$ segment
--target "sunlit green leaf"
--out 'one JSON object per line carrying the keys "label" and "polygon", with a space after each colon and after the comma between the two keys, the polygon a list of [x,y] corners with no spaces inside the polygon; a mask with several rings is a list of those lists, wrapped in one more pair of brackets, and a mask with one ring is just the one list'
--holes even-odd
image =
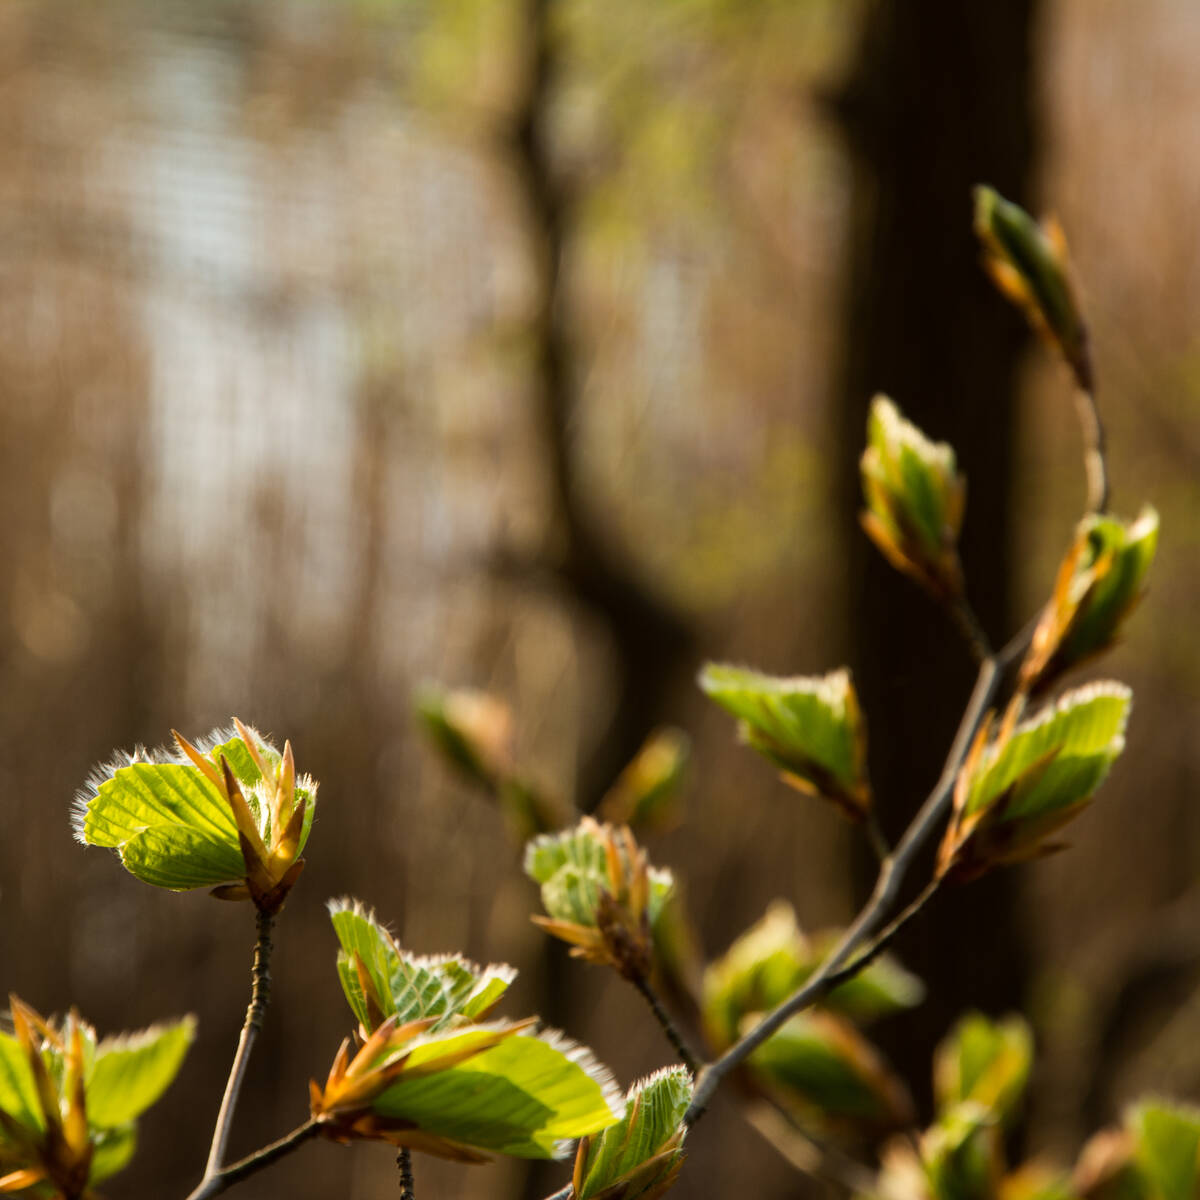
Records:
{"label": "sunlit green leaf", "polygon": [[1026,1021],[1014,1015],[997,1022],[977,1012],[963,1017],[935,1052],[934,1065],[935,1094],[939,1107],[947,1110],[966,1101],[977,1104],[984,1112],[1006,1120],[1012,1117],[1027,1083],[1033,1055],[1032,1035]]}
{"label": "sunlit green leaf", "polygon": [[970,1102],[954,1106],[942,1113],[921,1139],[921,1158],[932,1200],[995,1200],[1004,1165],[1002,1144],[997,1127],[986,1108]]}
{"label": "sunlit green leaf", "polygon": [[1084,808],[1124,748],[1124,731],[1132,695],[1127,687],[1105,681],[1077,689],[1000,739],[972,754],[963,769],[956,787],[954,816],[946,832],[939,856],[939,871],[967,880],[998,864],[1019,862],[1044,853],[1048,837]]}
{"label": "sunlit green leaf", "polygon": [[1053,598],[1041,617],[1025,673],[1051,683],[1065,670],[1100,653],[1112,644],[1120,627],[1140,599],[1144,581],[1156,551],[1159,525],[1157,513],[1147,506],[1136,521],[1128,524],[1114,518],[1092,513],[1081,522],[1068,558],[1060,571]]}
{"label": "sunlit green leaf", "polygon": [[88,1120],[99,1128],[114,1128],[130,1122],[156,1101],[175,1078],[194,1037],[196,1021],[189,1017],[171,1025],[153,1027],[140,1033],[103,1041],[98,1045],[86,1087]]}
{"label": "sunlit green leaf", "polygon": [[[609,859],[606,850],[607,827],[586,819],[569,830],[537,837],[527,843],[524,864],[525,873],[540,885],[543,904],[550,917],[586,926],[595,925],[597,904],[602,889],[614,894],[620,890],[620,882],[609,877]],[[672,888],[672,877],[668,870],[649,868],[648,915],[651,926],[655,922]],[[628,867],[627,856],[623,848],[620,852],[620,862]]]}
{"label": "sunlit green leaf", "polygon": [[88,1181],[93,1186],[102,1182],[123,1169],[133,1157],[137,1146],[137,1133],[135,1124],[131,1123],[120,1127],[97,1130],[92,1139],[93,1153]]}
{"label": "sunlit green leaf", "polygon": [[[277,912],[303,864],[298,860],[312,826],[317,786],[309,776],[295,776],[289,745],[282,756],[255,731],[235,722],[238,733],[220,729],[194,746],[177,734],[178,751],[161,751],[148,758],[143,750],[99,769],[76,799],[73,822],[77,838],[86,844],[118,849],[125,867],[142,881],[173,890],[213,887],[226,898],[253,899],[262,910]],[[304,806],[298,837],[287,832],[298,803]],[[227,766],[234,781],[227,786],[223,774]],[[255,761],[255,754],[266,769],[266,778]]]}
{"label": "sunlit green leaf", "polygon": [[[37,1097],[36,1087],[27,1058],[19,1042],[13,1036],[0,1032],[0,1109],[26,1128],[32,1130],[43,1129],[43,1121]],[[0,1127],[0,1144],[4,1137],[3,1127]]]}
{"label": "sunlit green leaf", "polygon": [[677,1067],[665,1069],[634,1086],[627,1094],[624,1113],[620,1120],[581,1147],[582,1161],[576,1165],[576,1200],[587,1200],[612,1194],[626,1200],[660,1195],[678,1170],[682,1158],[683,1118],[692,1097],[692,1083],[687,1070]]}
{"label": "sunlit green leaf", "polygon": [[138,831],[120,846],[121,861],[129,872],[144,882],[172,890],[182,890],[210,886],[239,878],[245,874],[246,869],[239,845],[216,841],[207,833],[188,826],[176,824],[160,824]]}
{"label": "sunlit green leaf", "polygon": [[787,780],[804,790],[831,798],[853,816],[860,819],[871,804],[865,764],[865,726],[848,670],[839,670],[823,677],[773,677],[752,670],[709,663],[698,676],[701,690],[738,719],[741,738],[783,770]]}
{"label": "sunlit green leaf", "polygon": [[585,1049],[559,1037],[516,1034],[456,1065],[421,1076],[421,1071],[441,1058],[469,1047],[471,1039],[485,1040],[488,1028],[475,1026],[415,1040],[403,1075],[370,1105],[378,1116],[409,1121],[420,1131],[480,1149],[524,1157],[545,1158],[562,1156],[567,1140],[599,1132],[619,1119],[619,1098],[607,1073]]}
{"label": "sunlit green leaf", "polygon": [[418,957],[401,950],[373,913],[348,898],[330,902],[330,917],[342,948],[337,959],[338,974],[349,1004],[362,1025],[369,1030],[374,1026],[355,962],[360,959],[372,984],[381,1018],[398,1015],[402,1022],[425,1017],[443,1018],[434,1028],[455,1017],[475,1019],[494,1006],[517,974],[511,966],[493,964],[483,968],[457,956]]}
{"label": "sunlit green leaf", "polygon": [[[1005,817],[1015,819],[1070,807],[1087,798],[1097,788],[1124,747],[1124,731],[1131,700],[1131,690],[1117,683],[1096,683],[1063,695],[1057,704],[1019,727],[999,746],[986,752],[968,788],[965,811],[968,815],[988,807],[1011,789],[1016,790],[1005,808]],[[1042,769],[1048,757],[1052,760]]]}
{"label": "sunlit green leaf", "polygon": [[1150,1182],[1154,1200],[1194,1200],[1200,1180],[1197,1161],[1200,1150],[1200,1111],[1160,1102],[1147,1102],[1138,1106],[1131,1115],[1138,1163]]}

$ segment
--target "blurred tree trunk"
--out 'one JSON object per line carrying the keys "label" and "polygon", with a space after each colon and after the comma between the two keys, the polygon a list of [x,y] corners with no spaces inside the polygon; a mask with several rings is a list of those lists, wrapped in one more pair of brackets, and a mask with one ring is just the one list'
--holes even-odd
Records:
{"label": "blurred tree trunk", "polygon": [[[664,714],[671,688],[676,685],[693,638],[685,620],[649,588],[605,533],[602,519],[587,502],[576,469],[570,429],[579,398],[569,302],[561,270],[573,212],[569,190],[553,164],[546,128],[559,68],[554,36],[552,0],[524,0],[525,70],[515,101],[508,151],[524,205],[531,258],[537,273],[539,302],[531,322],[532,387],[556,508],[558,544],[545,563],[532,564],[534,575],[550,575],[568,603],[599,623],[611,639],[614,692],[610,718],[598,737],[584,744],[572,791],[578,810],[593,813],[616,777]],[[581,979],[560,948],[547,944],[541,964],[542,1017],[565,1028],[579,1029],[584,1007]],[[561,1183],[562,1165],[532,1163],[520,1192],[530,1200],[553,1190]]]}
{"label": "blurred tree trunk", "polygon": [[[1015,372],[1025,333],[983,277],[971,228],[971,186],[983,181],[1026,203],[1035,145],[1032,103],[1035,0],[976,5],[950,0],[868,0],[852,72],[833,101],[850,150],[853,168],[844,359],[837,402],[838,510],[851,546],[845,605],[852,662],[870,724],[870,761],[885,826],[895,838],[935,780],[974,675],[967,651],[935,604],[885,564],[850,523],[861,504],[857,468],[870,396],[884,390],[933,438],[952,442],[970,481],[963,554],[971,600],[994,644],[1001,644],[1025,615],[1012,612],[1011,480],[1015,426]],[[930,1001],[903,1021],[902,1039],[891,1048],[896,1065],[918,1090],[928,1088],[930,1047],[964,1007],[1000,1012],[1023,1002],[1028,962],[1015,906],[1018,875],[1000,873],[935,902],[899,949],[930,986]]]}

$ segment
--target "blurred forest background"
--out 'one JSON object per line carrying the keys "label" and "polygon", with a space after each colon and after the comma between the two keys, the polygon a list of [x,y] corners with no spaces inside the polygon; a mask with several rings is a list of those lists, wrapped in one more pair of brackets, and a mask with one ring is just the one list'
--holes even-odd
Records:
{"label": "blurred forest background", "polygon": [[[195,1010],[201,1035],[179,1082],[143,1123],[139,1158],[108,1190],[115,1197],[183,1195],[197,1179],[247,995],[252,912],[151,890],[70,839],[70,796],[113,748],[206,731],[234,714],[294,743],[301,766],[323,781],[308,870],[278,927],[274,1004],[253,1062],[233,1151],[248,1151],[297,1124],[348,1025],[323,901],[350,891],[377,908],[411,949],[511,961],[523,970],[506,1012],[545,1011],[630,1081],[668,1058],[638,995],[598,969],[564,965],[526,918],[537,902],[497,811],[440,765],[412,721],[413,691],[424,678],[494,690],[515,708],[523,759],[549,785],[591,803],[654,724],[679,723],[695,740],[685,824],[650,847],[682,876],[710,956],[785,895],[810,929],[847,922],[870,881],[870,863],[832,811],[781,786],[692,685],[704,657],[742,661],[779,674],[853,667],[871,726],[872,774],[894,834],[934,779],[974,671],[949,628],[912,585],[878,565],[856,527],[858,458],[870,393],[886,389],[932,436],[953,441],[970,481],[965,553],[969,584],[989,633],[1003,641],[1043,598],[1085,496],[1074,416],[1061,372],[982,277],[970,228],[970,185],[981,180],[1064,221],[1091,316],[1119,513],[1155,503],[1165,532],[1150,595],[1104,670],[1135,687],[1129,749],[1066,854],[944,896],[898,950],[931,986],[927,1003],[883,1032],[918,1095],[927,1087],[930,1049],[963,1007],[1029,1010],[1041,1044],[1027,1148],[1070,1157],[1084,1134],[1146,1088],[1200,1100],[1200,632],[1200,6],[1179,0],[856,0],[7,0],[0,8],[0,953],[4,985],[47,1013],[76,1004],[104,1033]],[[816,1195],[723,1100],[695,1136],[678,1195]],[[369,1197],[397,1190],[389,1152],[317,1145],[239,1189],[238,1196]],[[470,1198],[544,1195],[567,1177],[510,1163],[468,1169],[417,1159],[418,1194]]]}

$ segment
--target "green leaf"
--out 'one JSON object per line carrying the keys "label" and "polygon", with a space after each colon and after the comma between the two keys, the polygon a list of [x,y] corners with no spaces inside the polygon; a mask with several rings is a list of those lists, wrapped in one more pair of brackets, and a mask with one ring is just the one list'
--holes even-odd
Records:
{"label": "green leaf", "polygon": [[1008,1120],[1013,1116],[1027,1083],[1032,1063],[1033,1046],[1031,1030],[1022,1017],[1014,1015],[997,1022],[977,1012],[964,1016],[934,1053],[934,1092],[940,1109],[949,1110],[965,1102],[976,1103],[984,1113],[997,1119]]}
{"label": "green leaf", "polygon": [[1145,578],[1156,552],[1159,529],[1158,513],[1147,505],[1136,521],[1129,524],[1108,516],[1091,515],[1081,522],[1078,536],[1084,547],[1071,585],[1075,610],[1056,657],[1062,668],[1081,661],[1108,647],[1113,641],[1120,626],[1140,597]]}
{"label": "green leaf", "polygon": [[[242,738],[220,729],[194,747],[195,757],[161,750],[148,759],[142,749],[94,772],[86,788],[77,795],[73,816],[76,837],[86,844],[118,849],[124,866],[136,877],[161,888],[184,890],[230,883],[248,878],[233,808],[216,781],[224,761],[239,782],[253,821],[266,847],[274,849],[271,826],[277,779],[264,779]],[[295,779],[294,799],[306,801],[298,849],[302,850],[312,826],[317,786],[308,775]],[[247,729],[270,773],[276,774],[282,756],[257,733]],[[271,868],[272,883],[277,883],[293,863],[275,859]],[[259,884],[256,903],[268,893],[268,885]],[[271,903],[281,903],[281,894],[269,893]]]}
{"label": "green leaf", "polygon": [[[0,1032],[0,1109],[28,1129],[40,1132],[44,1127],[36,1087],[28,1060],[18,1040],[11,1035]],[[0,1146],[5,1135],[0,1127]]]}
{"label": "green leaf", "polygon": [[988,808],[1012,790],[1003,813],[1005,821],[1030,817],[1072,807],[1089,798],[1108,773],[1110,766],[1124,748],[1124,732],[1131,700],[1131,691],[1121,683],[1096,683],[1065,694],[1058,703],[1017,728],[1007,740],[986,750],[970,781],[963,811],[968,815]]}
{"label": "green leaf", "polygon": [[504,964],[492,964],[484,968],[457,956],[418,957],[401,950],[373,913],[356,901],[346,898],[329,902],[331,920],[342,948],[337,959],[338,975],[350,1006],[361,1024],[370,1031],[373,1026],[355,963],[356,955],[362,961],[373,986],[383,1019],[397,1014],[401,1022],[427,1017],[443,1018],[434,1027],[435,1031],[454,1018],[474,1019],[495,1005],[516,976],[516,970]]}
{"label": "green leaf", "polygon": [[555,1035],[515,1035],[457,1065],[421,1076],[420,1068],[449,1053],[469,1049],[472,1040],[484,1041],[495,1026],[477,1026],[416,1039],[405,1050],[409,1055],[404,1074],[371,1104],[372,1111],[383,1117],[412,1121],[419,1130],[481,1149],[523,1157],[542,1158],[561,1157],[567,1140],[600,1132],[617,1121],[619,1097],[606,1070],[597,1064],[588,1050]]}
{"label": "green leaf", "polygon": [[601,809],[603,819],[614,824],[627,824],[637,828],[662,828],[672,823],[674,816],[674,802],[685,778],[690,752],[690,740],[683,731],[674,728],[658,729],[648,738],[605,797]]}
{"label": "green leaf", "polygon": [[524,869],[527,875],[539,884],[546,884],[562,867],[569,866],[583,874],[594,875],[604,871],[606,859],[603,841],[593,829],[581,824],[562,832],[538,836],[527,844],[524,861]]}
{"label": "green leaf", "polygon": [[1160,1102],[1147,1102],[1138,1106],[1130,1116],[1136,1142],[1138,1162],[1151,1184],[1154,1200],[1193,1200],[1197,1193],[1197,1160],[1200,1149],[1200,1111]]}
{"label": "green leaf", "polygon": [[176,1076],[195,1035],[195,1019],[188,1017],[170,1025],[153,1027],[139,1033],[106,1040],[99,1044],[86,1085],[86,1098],[89,1123],[99,1128],[112,1129],[132,1121],[159,1098]]}
{"label": "green leaf", "polygon": [[[692,1082],[685,1068],[676,1067],[664,1069],[635,1085],[628,1093],[622,1118],[588,1143],[581,1175],[582,1181],[577,1193],[578,1200],[588,1200],[625,1180],[629,1185],[619,1193],[623,1199],[634,1200],[659,1185],[675,1171],[682,1156],[679,1150],[684,1134],[682,1120],[692,1097]],[[637,1171],[647,1163],[650,1171]]]}
{"label": "green leaf", "polygon": [[452,691],[427,683],[418,692],[415,703],[416,714],[426,732],[447,760],[475,783],[489,789],[494,788],[510,768],[511,712],[501,701],[484,693],[466,690]]}
{"label": "green leaf", "polygon": [[197,768],[179,763],[137,762],[116,769],[110,778],[100,784],[82,814],[84,820],[76,827],[86,844],[116,848],[146,828],[161,825],[183,825],[210,836],[216,842],[237,846],[237,830],[229,805],[216,787]]}
{"label": "green leaf", "polygon": [[136,1125],[132,1124],[97,1131],[92,1138],[93,1154],[89,1175],[89,1184],[94,1186],[115,1174],[127,1166],[136,1151],[137,1141]]}
{"label": "green leaf", "polygon": [[141,830],[120,846],[122,865],[135,877],[152,885],[178,891],[209,886],[237,879],[245,875],[245,863],[239,846],[213,840],[209,834],[184,825],[162,824]]}
{"label": "green leaf", "polygon": [[[726,1047],[736,1039],[741,1021],[747,1013],[769,1011],[795,992],[810,976],[831,950],[841,934],[832,930],[811,940],[801,932],[790,903],[775,901],[762,919],[740,936],[719,960],[710,964],[705,973],[702,990],[702,1011],[709,1036],[718,1047]],[[823,1000],[822,1005],[862,1023],[918,1004],[924,996],[922,982],[888,956],[883,954],[852,979],[838,987]]]}
{"label": "green leaf", "polygon": [[832,799],[860,820],[871,803],[865,763],[865,727],[848,670],[839,670],[822,677],[773,677],[752,670],[708,663],[699,676],[699,686],[714,701],[740,720],[739,731],[743,740],[783,770],[787,780],[803,789]]}
{"label": "green leaf", "polygon": [[998,1181],[1003,1172],[1002,1144],[985,1108],[969,1102],[957,1105],[944,1112],[921,1139],[921,1155],[932,1200],[995,1200]]}

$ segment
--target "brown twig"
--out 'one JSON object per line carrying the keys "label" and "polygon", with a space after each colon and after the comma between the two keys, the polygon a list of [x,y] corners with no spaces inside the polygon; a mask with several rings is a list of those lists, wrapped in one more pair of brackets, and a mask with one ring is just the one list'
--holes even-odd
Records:
{"label": "brown twig", "polygon": [[675,1052],[694,1080],[697,1075],[699,1068],[698,1062],[670,1015],[666,1010],[651,983],[644,975],[638,975],[631,981],[645,999]]}
{"label": "brown twig", "polygon": [[397,1164],[400,1174],[400,1190],[401,1200],[415,1200],[415,1184],[413,1175],[411,1151],[407,1146],[400,1148],[397,1157]]}
{"label": "brown twig", "polygon": [[1105,433],[1095,396],[1094,386],[1085,386],[1081,383],[1075,390],[1075,401],[1084,439],[1084,459],[1088,488],[1088,506],[1090,512],[1103,514],[1107,510],[1110,490],[1108,477]]}
{"label": "brown twig", "polygon": [[258,1034],[261,1029],[269,1001],[271,981],[269,965],[272,948],[271,934],[274,915],[260,910],[257,914],[257,937],[253,959],[251,997],[215,1126],[204,1176],[205,1181],[220,1172],[228,1138],[249,1058]]}
{"label": "brown twig", "polygon": [[272,1164],[318,1134],[320,1124],[311,1119],[287,1135],[237,1162],[206,1176],[186,1200],[206,1200],[223,1192],[240,1181]]}

